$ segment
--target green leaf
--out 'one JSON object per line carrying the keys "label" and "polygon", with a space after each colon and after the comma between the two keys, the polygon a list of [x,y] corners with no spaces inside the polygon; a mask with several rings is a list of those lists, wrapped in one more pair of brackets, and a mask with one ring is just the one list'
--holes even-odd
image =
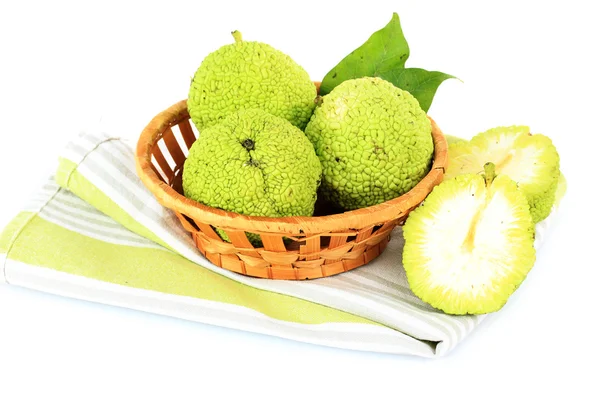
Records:
{"label": "green leaf", "polygon": [[361,46],[348,55],[323,78],[319,92],[321,96],[328,94],[338,85],[346,80],[367,77],[379,77],[388,81],[398,87],[411,93],[419,102],[423,110],[427,112],[431,105],[435,94],[440,84],[447,79],[458,79],[453,76],[445,73],[417,68],[404,68],[410,53],[408,44],[402,31],[398,14],[394,12],[391,21],[382,29],[372,34],[370,38]]}
{"label": "green leaf", "polygon": [[390,70],[382,74],[376,75],[392,83],[396,86],[411,93],[419,102],[422,109],[427,112],[431,105],[435,94],[440,84],[447,79],[458,79],[453,76],[448,74],[436,71],[430,71],[418,68],[405,68],[401,69]]}
{"label": "green leaf", "polygon": [[330,92],[335,87],[345,80],[370,76],[377,76],[395,69],[404,68],[405,63],[409,56],[409,47],[404,37],[401,27],[399,17],[397,13],[393,13],[393,16],[389,23],[382,29],[372,34],[370,38],[361,46],[347,56],[323,78],[320,89],[320,94],[324,95]]}

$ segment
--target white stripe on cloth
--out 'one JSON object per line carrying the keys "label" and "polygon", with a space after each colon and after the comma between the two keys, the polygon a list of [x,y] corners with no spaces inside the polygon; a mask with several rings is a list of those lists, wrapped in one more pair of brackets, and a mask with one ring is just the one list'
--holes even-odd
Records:
{"label": "white stripe on cloth", "polygon": [[91,225],[90,222],[78,220],[73,217],[60,212],[47,206],[39,215],[43,219],[62,227],[89,237],[109,243],[135,247],[164,249],[160,245],[156,244],[151,241],[139,236],[132,237],[125,232],[121,231],[105,229],[101,227]]}
{"label": "white stripe on cloth", "polygon": [[466,335],[466,327],[459,321],[454,319],[454,317],[445,316],[438,311],[428,309],[417,305],[416,299],[412,298],[409,300],[401,298],[394,293],[387,292],[376,286],[369,279],[354,279],[352,274],[340,275],[339,280],[348,288],[361,294],[366,297],[372,298],[375,302],[388,304],[391,308],[395,309],[399,312],[413,312],[419,314],[420,319],[424,320],[431,324],[439,327],[450,339],[453,344]]}
{"label": "white stripe on cloth", "polygon": [[50,199],[58,193],[61,189],[59,185],[55,182],[53,174],[48,179],[26,202],[24,206],[21,211],[32,212],[39,212]]}
{"label": "white stripe on cloth", "polygon": [[163,247],[135,233],[128,230],[108,216],[100,212],[88,203],[57,185],[52,176],[47,183],[43,185],[26,205],[22,211],[34,212],[44,219],[71,230],[91,237],[111,243],[150,248],[163,248]]}

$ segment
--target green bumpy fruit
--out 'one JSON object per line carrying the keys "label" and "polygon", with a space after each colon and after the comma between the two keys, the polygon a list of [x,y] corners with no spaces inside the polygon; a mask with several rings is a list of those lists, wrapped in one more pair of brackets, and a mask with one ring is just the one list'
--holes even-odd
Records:
{"label": "green bumpy fruit", "polygon": [[[287,216],[309,216],[313,214],[321,173],[321,166],[312,146],[302,131],[290,124],[287,120],[269,114],[261,110],[242,110],[229,116],[220,123],[204,130],[192,146],[185,162],[182,178],[183,191],[186,197],[209,206],[250,216],[282,217]],[[256,238],[250,237],[252,243],[257,243]]]}
{"label": "green bumpy fruit", "polygon": [[203,61],[193,77],[188,95],[188,111],[195,126],[201,131],[215,124],[231,113],[243,109],[257,108],[286,119],[298,128],[303,129],[310,118],[315,107],[316,89],[307,72],[287,55],[266,44],[241,40],[241,33],[233,32],[236,42],[222,47],[208,55]]}
{"label": "green bumpy fruit", "polygon": [[560,173],[560,162],[557,150],[549,138],[541,134],[531,134],[528,126],[505,126],[491,129],[476,135],[468,143],[456,143],[449,146],[449,164],[445,174],[445,179],[450,179],[458,175],[466,173],[476,173],[481,171],[481,165],[487,162],[493,162],[496,166],[498,173],[507,175],[518,184],[519,188],[524,192],[528,200],[534,223],[540,222],[548,216],[553,207]]}
{"label": "green bumpy fruit", "polygon": [[382,79],[365,77],[346,81],[337,86],[332,92],[322,98],[306,128],[305,133],[313,144],[323,166],[323,181],[320,188],[324,199],[346,211],[378,204],[402,195],[414,187],[430,171],[434,149],[431,123],[415,98],[409,93]]}
{"label": "green bumpy fruit", "polygon": [[405,243],[403,250],[403,263],[411,290],[426,303],[449,314],[483,314],[500,310],[525,279],[535,262],[534,226],[526,196],[507,175],[495,175],[493,164],[489,163],[483,168],[484,174],[467,173],[445,180],[433,189],[422,205],[410,213],[403,228]]}

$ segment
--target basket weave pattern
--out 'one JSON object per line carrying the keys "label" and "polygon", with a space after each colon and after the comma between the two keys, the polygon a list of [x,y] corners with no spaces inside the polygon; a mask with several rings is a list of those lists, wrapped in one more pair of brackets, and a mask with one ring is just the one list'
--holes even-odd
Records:
{"label": "basket weave pattern", "polygon": [[[421,203],[436,185],[441,182],[447,163],[447,145],[443,134],[432,119],[432,134],[435,150],[432,169],[422,181],[405,195],[378,205],[338,214],[309,217],[252,217],[209,207],[184,197],[181,187],[182,168],[189,150],[198,135],[190,122],[186,103],[184,99],[157,115],[142,132],[136,150],[136,162],[138,174],[144,183],[162,205],[174,211],[182,225],[192,236],[197,247],[203,255],[215,265],[244,275],[273,279],[303,280],[330,276],[354,269],[371,261],[383,252],[395,227],[404,222],[409,212]],[[259,234],[264,247],[255,248],[247,238],[246,233]],[[214,229],[219,228],[227,233],[231,242],[224,242]]]}

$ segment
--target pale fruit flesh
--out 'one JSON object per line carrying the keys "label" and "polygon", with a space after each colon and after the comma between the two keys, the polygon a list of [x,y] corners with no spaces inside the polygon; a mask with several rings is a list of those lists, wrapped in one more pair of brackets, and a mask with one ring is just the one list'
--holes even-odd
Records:
{"label": "pale fruit flesh", "polygon": [[403,261],[410,287],[417,296],[434,307],[450,314],[481,314],[499,310],[525,278],[535,261],[534,237],[533,224],[526,199],[511,179],[504,175],[498,176],[486,185],[484,177],[478,174],[466,174],[444,182],[434,189],[422,205],[411,213],[404,227],[405,243]]}

